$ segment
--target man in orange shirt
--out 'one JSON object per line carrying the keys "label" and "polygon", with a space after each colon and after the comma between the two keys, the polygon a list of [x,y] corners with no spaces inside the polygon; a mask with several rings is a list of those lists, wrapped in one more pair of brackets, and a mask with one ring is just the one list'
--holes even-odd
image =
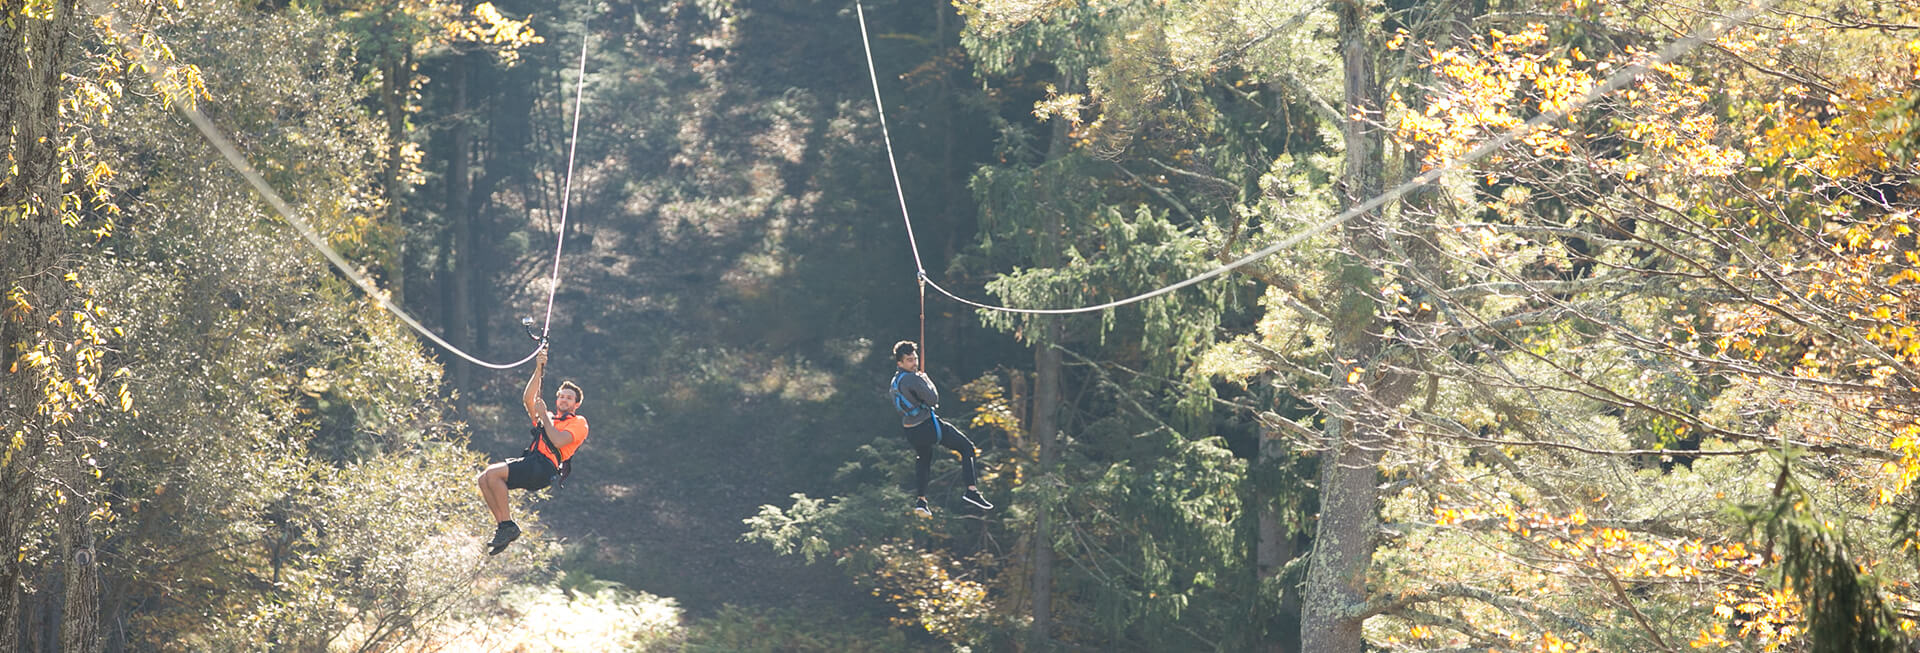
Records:
{"label": "man in orange shirt", "polygon": [[520,457],[490,465],[475,479],[482,496],[497,523],[496,531],[488,546],[490,555],[497,554],[520,535],[520,529],[510,518],[509,489],[539,490],[551,484],[589,433],[587,419],[574,413],[584,400],[582,388],[571,381],[564,381],[556,392],[554,403],[555,412],[550,413],[541,397],[541,382],[548,353],[543,349],[537,353],[535,368],[523,394],[523,404],[533,424],[534,440]]}

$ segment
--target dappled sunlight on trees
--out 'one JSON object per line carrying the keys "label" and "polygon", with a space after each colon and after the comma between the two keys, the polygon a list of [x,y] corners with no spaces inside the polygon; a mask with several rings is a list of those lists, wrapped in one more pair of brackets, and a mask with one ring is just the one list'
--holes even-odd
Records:
{"label": "dappled sunlight on trees", "polygon": [[[1063,498],[1105,469],[1136,474],[1176,459],[1114,438],[1168,433],[1200,443],[1242,414],[1285,453],[1235,451],[1257,473],[1320,474],[1318,486],[1289,498],[1277,476],[1247,485],[1231,500],[1298,510],[1317,554],[1307,559],[1279,527],[1230,545],[1289,556],[1296,563],[1229,572],[1296,580],[1261,586],[1262,617],[1305,603],[1318,645],[1340,650],[1488,647],[1548,650],[1817,649],[1824,636],[1866,647],[1893,645],[1914,615],[1902,515],[1913,510],[1913,335],[1907,325],[1914,209],[1912,9],[1881,3],[1852,14],[1818,1],[1761,12],[1672,61],[1655,60],[1666,44],[1736,12],[1629,2],[1473,7],[1445,2],[1276,10],[1262,23],[1221,5],[1201,8],[964,3],[968,45],[995,79],[1031,89],[1033,119],[1065,124],[1075,155],[1041,158],[1033,125],[1008,121],[1002,157],[1034,164],[989,166],[975,176],[983,211],[982,263],[1004,272],[988,289],[1015,306],[1089,304],[1154,286],[1155,278],[1110,273],[1166,244],[1223,259],[1329,216],[1327,194],[1345,192],[1349,204],[1441,165],[1545,112],[1571,112],[1382,209],[1247,269],[1236,288],[1161,302],[1183,328],[1222,324],[1204,338],[1157,339],[1155,309],[1076,321],[1058,342],[1028,318],[983,312],[983,321],[1031,342],[1085,351],[1068,429],[1071,484],[1033,488],[1042,477],[1024,470],[1007,519],[1038,509],[1064,513],[1083,542],[1055,539],[1077,574],[1121,586],[1107,561],[1131,542],[1079,514],[1149,515],[1164,530],[1176,491],[1164,485],[1155,509],[1126,505],[1110,484],[1087,496],[1101,508],[1082,514]],[[1151,649],[1152,634],[1125,632],[1120,611],[1090,610],[1107,631],[1059,628],[1062,641]],[[1241,621],[1237,646],[1295,650],[1283,626]],[[1579,100],[1609,77],[1646,66],[1644,74],[1589,105]],[[1016,77],[1044,62],[1085,87]],[[1059,615],[1102,604],[1092,594],[1066,593]],[[1165,530],[1144,543],[1182,541],[1173,561],[1201,549]],[[1137,270],[1180,270],[1179,259],[1157,256]],[[1248,522],[1261,511],[1227,509],[1223,518]],[[1159,597],[1139,594],[1125,604],[1142,611]],[[1031,248],[1060,242],[1056,263]],[[1378,160],[1366,140],[1388,134]]]}
{"label": "dappled sunlight on trees", "polygon": [[[33,650],[1043,650],[1327,652],[1469,650],[1904,651],[1920,632],[1920,111],[1920,8],[1894,1],[1234,0],[1189,3],[990,0],[850,6],[773,1],[138,3],[111,6],[44,0],[1,8],[0,119],[8,128],[0,196],[5,433],[0,436],[0,642]],[[485,359],[527,351],[517,320],[552,305],[553,370],[584,385],[596,432],[569,487],[514,496],[527,537],[489,559],[472,474],[524,443],[516,373],[484,373],[426,345],[307,249],[179,117],[182,105],[202,110],[327,241],[439,334]],[[978,443],[983,511],[964,501],[954,453],[935,457],[927,518],[909,511],[913,458],[886,406],[887,344],[920,335],[948,417]],[[916,296],[915,262],[944,288],[986,303],[1043,309],[1100,304],[1185,280],[1279,243],[1292,246],[1179,291],[1085,315],[1020,315]],[[870,82],[888,111],[888,151]]]}

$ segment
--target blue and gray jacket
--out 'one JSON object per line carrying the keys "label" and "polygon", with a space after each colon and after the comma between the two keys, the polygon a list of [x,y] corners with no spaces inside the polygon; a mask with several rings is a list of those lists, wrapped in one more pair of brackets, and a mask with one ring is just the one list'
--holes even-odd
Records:
{"label": "blue and gray jacket", "polygon": [[890,394],[896,408],[902,415],[902,426],[908,428],[916,426],[924,422],[933,415],[939,399],[937,390],[927,375],[919,372],[902,371],[897,372],[892,382]]}

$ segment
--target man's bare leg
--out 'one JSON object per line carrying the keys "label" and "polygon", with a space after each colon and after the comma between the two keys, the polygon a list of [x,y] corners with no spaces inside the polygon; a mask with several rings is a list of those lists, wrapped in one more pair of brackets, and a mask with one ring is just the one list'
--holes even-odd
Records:
{"label": "man's bare leg", "polygon": [[510,520],[510,505],[507,484],[508,471],[506,463],[496,463],[484,470],[476,479],[481,494],[496,523]]}

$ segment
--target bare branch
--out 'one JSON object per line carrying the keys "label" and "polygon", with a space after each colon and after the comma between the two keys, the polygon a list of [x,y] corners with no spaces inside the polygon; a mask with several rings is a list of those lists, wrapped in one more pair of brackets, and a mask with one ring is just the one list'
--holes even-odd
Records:
{"label": "bare branch", "polygon": [[1170,173],[1220,185],[1232,190],[1240,190],[1240,185],[1225,179],[1171,166],[1153,157],[1148,157],[1147,160],[1165,171]]}
{"label": "bare branch", "polygon": [[1636,622],[1660,648],[1670,651],[1676,650],[1668,644],[1639,609],[1619,579],[1605,563],[1597,558],[1598,554],[1593,552],[1593,568],[1599,570],[1608,580],[1611,588],[1619,600]]}
{"label": "bare branch", "polygon": [[1284,91],[1296,95],[1305,100],[1321,119],[1332,125],[1342,124],[1346,119],[1339,110],[1315,93],[1306,82],[1290,71],[1279,71],[1277,78]]}
{"label": "bare branch", "polygon": [[1378,597],[1360,606],[1355,606],[1347,617],[1361,619],[1384,614],[1396,614],[1417,604],[1441,602],[1454,599],[1469,599],[1498,608],[1512,616],[1531,622],[1535,621],[1534,615],[1543,616],[1566,627],[1585,633],[1591,633],[1592,629],[1582,621],[1550,611],[1533,602],[1523,600],[1508,594],[1496,592],[1461,583],[1452,583],[1432,587],[1425,591],[1409,592],[1389,597]]}

